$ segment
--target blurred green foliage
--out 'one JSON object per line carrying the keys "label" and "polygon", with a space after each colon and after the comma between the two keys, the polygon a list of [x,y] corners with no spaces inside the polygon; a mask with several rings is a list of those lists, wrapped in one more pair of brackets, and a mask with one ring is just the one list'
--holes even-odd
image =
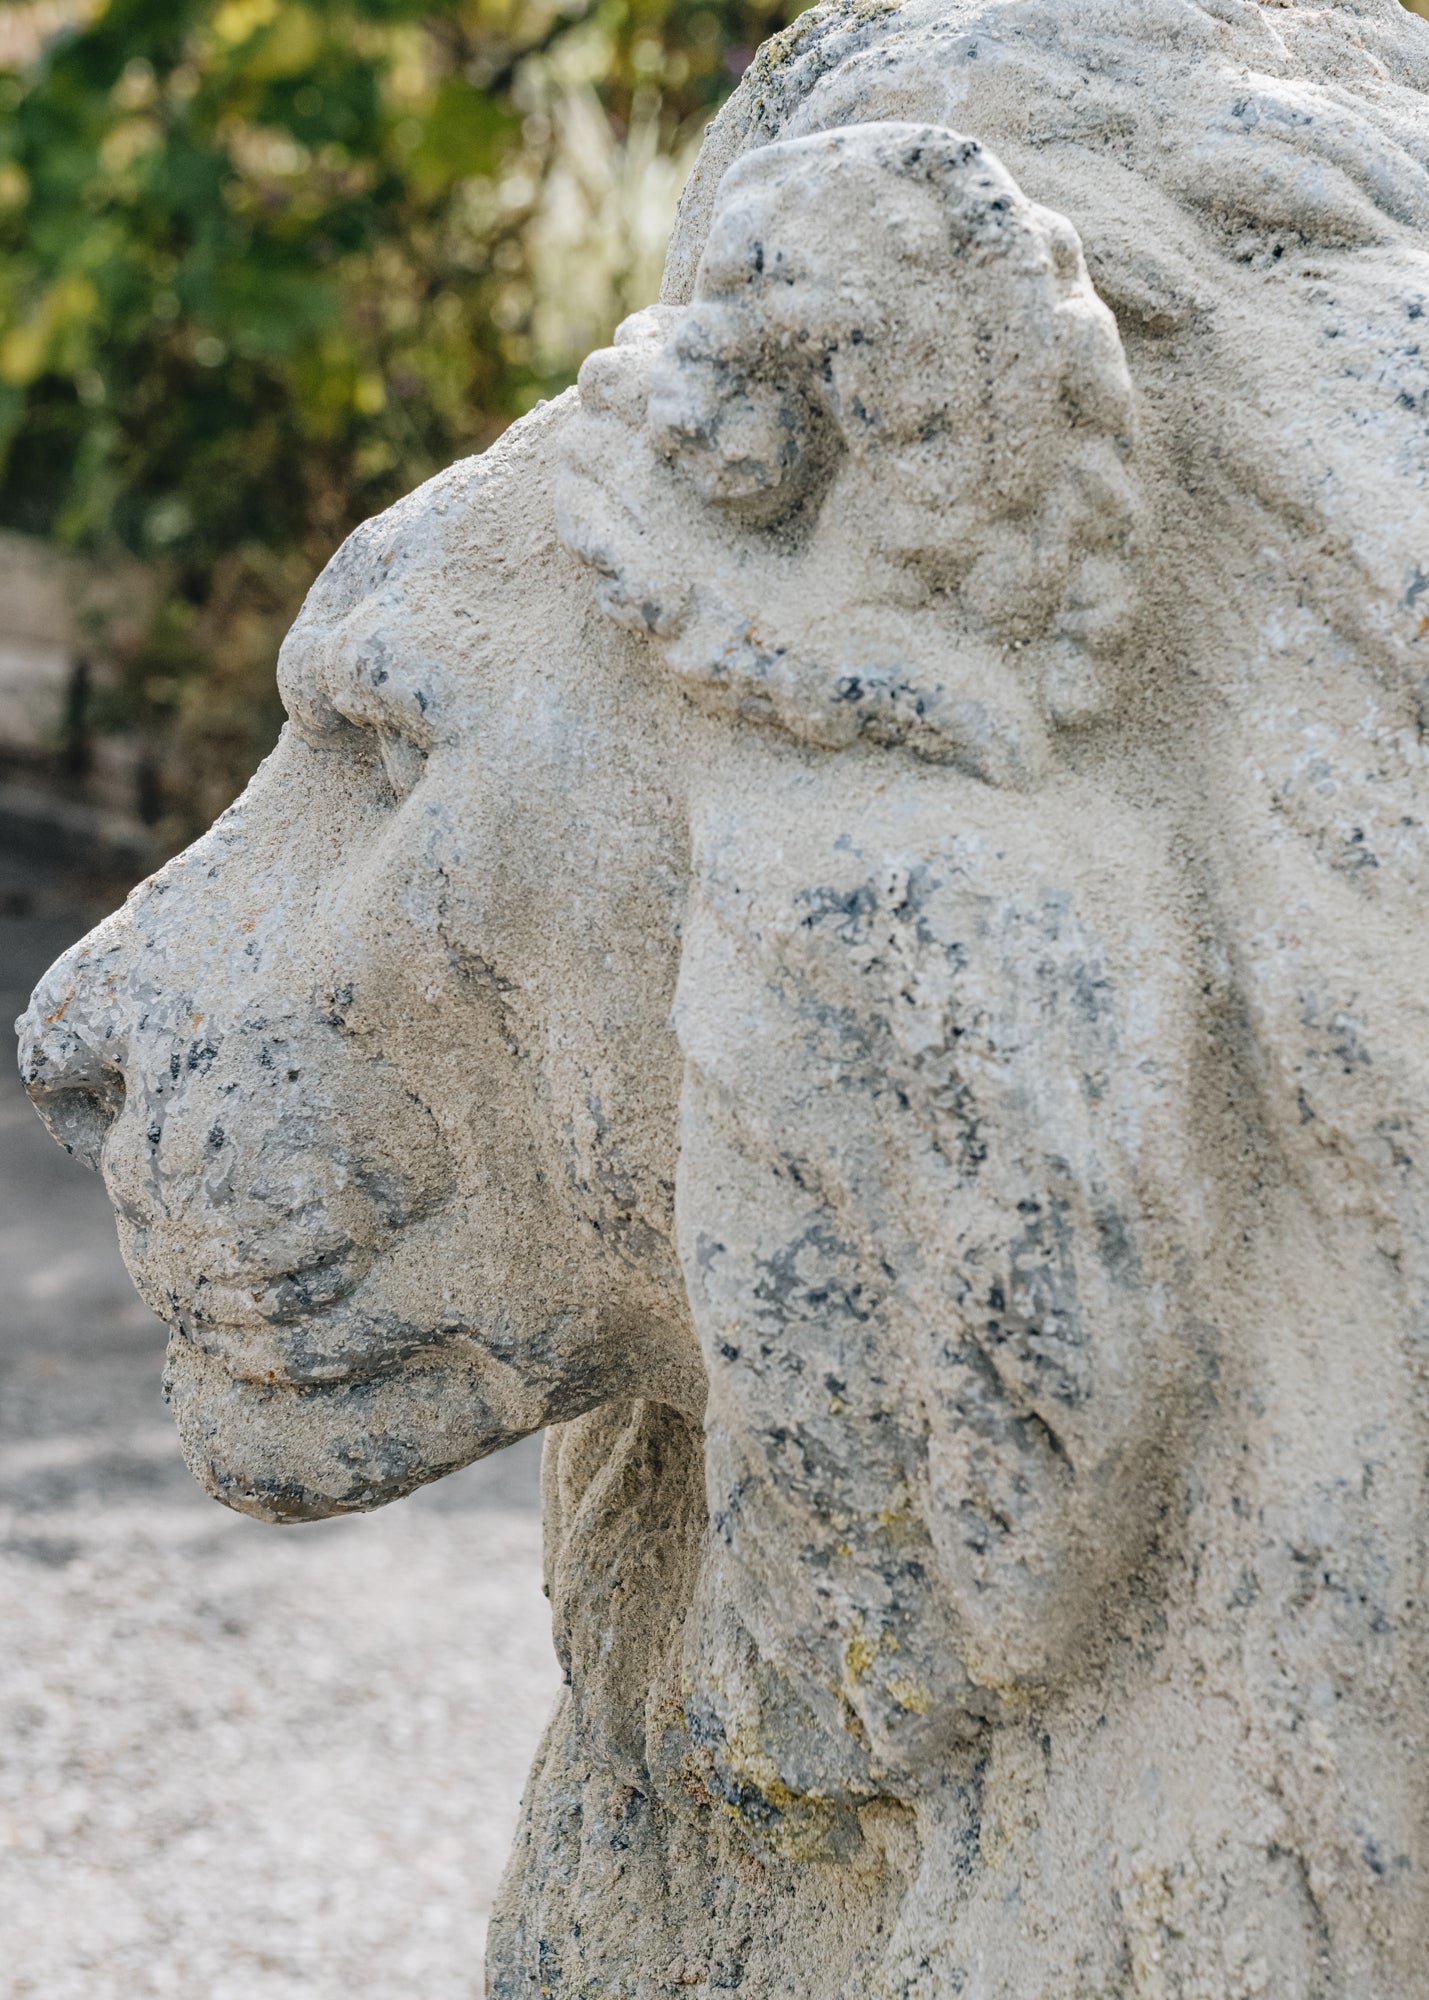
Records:
{"label": "blurred green foliage", "polygon": [[138,732],[157,748],[151,807],[178,835],[222,808],[269,745],[278,723],[272,673],[278,642],[312,576],[349,528],[455,457],[484,447],[512,417],[564,385],[622,314],[652,298],[677,191],[705,123],[763,37],[800,10],[791,0],[449,0],[37,0],[0,9],[0,522],[102,555],[122,549],[154,569],[156,616],[123,643],[101,723]]}

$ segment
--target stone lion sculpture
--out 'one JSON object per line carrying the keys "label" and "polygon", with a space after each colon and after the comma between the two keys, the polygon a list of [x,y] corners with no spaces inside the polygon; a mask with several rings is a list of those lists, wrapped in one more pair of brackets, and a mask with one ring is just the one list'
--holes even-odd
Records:
{"label": "stone lion sculpture", "polygon": [[1429,1993],[1429,1420],[1429,751],[1429,29],[1390,0],[1323,6],[1218,0],[829,0],[765,48],[709,134],[676,225],[662,304],[631,319],[570,392],[352,536],[315,587],[282,655],[288,731],[239,804],[47,975],[21,1028],[28,1087],[59,1139],[106,1174],[131,1272],[172,1333],[166,1388],[192,1470],[226,1504],[280,1522],[374,1506],[544,1426],[547,1577],[566,1688],[533,1771],[489,1952],[492,1995],[651,1996],[682,1984],[778,2000],[1410,2000]]}

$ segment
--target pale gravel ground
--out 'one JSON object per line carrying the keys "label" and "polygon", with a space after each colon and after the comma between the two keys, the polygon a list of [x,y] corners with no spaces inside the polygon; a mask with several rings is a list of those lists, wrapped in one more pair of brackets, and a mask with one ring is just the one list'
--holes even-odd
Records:
{"label": "pale gravel ground", "polygon": [[[15,2000],[471,2000],[480,1993],[485,1919],[512,1834],[522,1781],[558,1684],[540,1581],[534,1443],[371,1517],[279,1531],[240,1519],[208,1502],[188,1480],[157,1395],[163,1335],[127,1288],[101,1188],[48,1141],[19,1093],[7,1057],[0,1079],[0,1995]],[[81,887],[0,859],[0,1004],[9,1020],[39,969],[90,920]],[[2,914],[19,890],[30,909]]]}
{"label": "pale gravel ground", "polygon": [[541,1597],[532,1589],[537,1527],[529,1511],[400,1514],[289,1536],[144,1505],[52,1518],[46,1532],[81,1545],[61,1568],[16,1553],[0,1558],[0,1611],[7,1637],[0,1673],[1,1990],[16,2000],[142,2000],[165,1994],[220,2000],[406,1995],[458,2000],[480,1993],[485,1915],[506,1854],[522,1780],[554,1678]]}

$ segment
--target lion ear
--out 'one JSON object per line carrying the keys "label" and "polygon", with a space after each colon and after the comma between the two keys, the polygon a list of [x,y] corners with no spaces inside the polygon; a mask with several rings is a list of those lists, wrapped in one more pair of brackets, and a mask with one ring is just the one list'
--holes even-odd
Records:
{"label": "lion ear", "polygon": [[712,1521],[741,1618],[811,1710],[841,1701],[884,1769],[921,1768],[1016,1689],[1059,1680],[1081,1655],[1088,1615],[1140,1560],[1174,1453],[1197,1339],[1186,1273],[1205,1261],[1198,1148],[1188,1127],[1196,987],[1193,942],[1180,935],[1156,832],[1087,786],[1016,800],[949,776],[933,787],[912,772],[851,799],[844,759],[830,759],[789,797],[714,817],[702,849],[676,1017],[688,1064],[678,1210],[684,1272],[710,1375],[708,1484]]}

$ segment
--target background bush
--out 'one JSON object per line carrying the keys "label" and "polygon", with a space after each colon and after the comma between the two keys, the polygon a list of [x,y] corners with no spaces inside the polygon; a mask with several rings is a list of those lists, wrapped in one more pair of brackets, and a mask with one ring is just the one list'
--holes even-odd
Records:
{"label": "background bush", "polygon": [[226,805],[271,743],[279,718],[272,674],[278,644],[310,580],[348,529],[456,457],[485,447],[511,418],[563,386],[624,313],[653,298],[676,198],[705,124],[763,37],[798,12],[797,0],[452,0],[43,0],[0,9],[0,522],[102,556],[124,550],[152,567],[157,585],[152,623],[117,639],[117,670],[96,698],[90,725],[138,733],[157,748],[144,807],[177,840]]}

